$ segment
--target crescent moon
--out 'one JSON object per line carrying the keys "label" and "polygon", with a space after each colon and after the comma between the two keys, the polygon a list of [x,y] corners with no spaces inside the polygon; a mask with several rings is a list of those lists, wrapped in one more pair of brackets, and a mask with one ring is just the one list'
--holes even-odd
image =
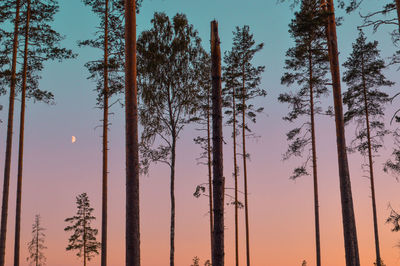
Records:
{"label": "crescent moon", "polygon": [[72,136],[71,143],[75,143],[76,141],[76,137],[74,136]]}

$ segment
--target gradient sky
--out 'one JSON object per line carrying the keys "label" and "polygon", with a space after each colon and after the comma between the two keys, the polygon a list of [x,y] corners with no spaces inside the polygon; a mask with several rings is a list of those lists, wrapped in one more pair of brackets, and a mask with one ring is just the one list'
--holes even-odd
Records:
{"label": "gradient sky", "polygon": [[[249,24],[257,42],[265,42],[265,48],[257,55],[255,63],[267,66],[261,85],[268,90],[268,97],[257,102],[266,108],[253,129],[261,138],[249,141],[248,150],[252,155],[248,165],[250,214],[250,229],[252,260],[255,266],[285,266],[300,265],[304,259],[311,265],[315,265],[312,179],[306,176],[293,183],[288,177],[298,161],[281,161],[287,146],[285,134],[292,126],[281,119],[287,112],[287,106],[277,103],[278,93],[289,90],[280,84],[285,53],[293,44],[287,31],[293,13],[288,4],[277,4],[275,0],[253,0],[246,3],[238,0],[145,0],[137,20],[138,32],[149,28],[149,23],[155,11],[164,11],[171,17],[178,12],[184,13],[199,32],[205,48],[209,49],[210,20],[218,19],[222,53],[230,48],[234,26]],[[97,18],[78,0],[60,0],[60,13],[56,15],[55,28],[67,37],[63,44],[80,54],[77,59],[62,63],[54,62],[46,65],[41,82],[42,89],[54,91],[56,106],[28,103],[26,126],[23,196],[21,265],[26,265],[27,247],[34,215],[40,213],[47,234],[46,238],[48,265],[54,266],[81,265],[74,253],[65,251],[69,235],[63,231],[65,218],[75,214],[75,196],[83,192],[88,193],[98,219],[93,225],[100,230],[101,204],[101,127],[101,111],[95,108],[96,97],[95,84],[85,79],[88,75],[83,63],[101,56],[101,51],[77,47],[77,41],[91,37],[97,26]],[[192,196],[196,185],[207,181],[207,169],[195,162],[200,150],[192,141],[196,133],[193,127],[188,127],[179,140],[176,173],[176,266],[190,266],[193,256],[199,256],[202,262],[210,257],[208,214],[208,198],[197,199]],[[344,254],[334,120],[329,118],[317,118],[317,133],[319,169],[322,261],[325,266],[345,265]],[[167,265],[169,258],[169,170],[164,164],[152,166],[149,176],[141,177],[141,260],[143,266]],[[124,147],[124,114],[119,105],[113,105],[111,120],[109,166],[109,266],[124,265],[125,160]],[[385,147],[375,160],[377,205],[382,257],[388,266],[400,265],[400,251],[396,246],[400,238],[400,233],[392,233],[385,220],[389,214],[388,203],[400,210],[399,183],[380,169],[392,151],[392,141],[387,138]],[[362,157],[350,154],[349,159],[358,234],[361,265],[373,265],[374,258],[373,228],[369,180],[363,176],[361,168]],[[11,265],[13,255],[18,128],[20,107],[16,107],[14,135],[6,257],[6,265]],[[340,61],[344,62],[357,35],[356,27],[361,21],[356,13],[345,17],[344,23],[338,30]],[[226,265],[234,265],[234,207],[226,206]],[[368,38],[380,40],[383,57],[389,56],[395,51],[388,34],[393,28],[388,27],[376,34],[366,31]],[[224,169],[227,187],[233,187],[230,139],[226,138],[227,144],[224,148]],[[244,210],[240,214],[240,259],[243,265],[245,257]],[[0,170],[4,167],[6,124],[0,125]],[[369,1],[359,11],[364,14],[381,6],[383,1]],[[4,122],[8,108],[7,96],[0,97],[0,104],[5,105],[0,117]],[[388,78],[399,83],[398,74],[395,68],[388,71]],[[397,85],[387,91],[392,95],[398,91]],[[99,265],[101,257],[97,257],[89,264]],[[348,128],[347,141],[352,137],[353,129]],[[76,144],[71,144],[71,135],[78,137]],[[331,95],[323,104],[332,105]],[[230,136],[230,129],[226,129],[225,136]],[[388,108],[389,117],[394,108]]]}

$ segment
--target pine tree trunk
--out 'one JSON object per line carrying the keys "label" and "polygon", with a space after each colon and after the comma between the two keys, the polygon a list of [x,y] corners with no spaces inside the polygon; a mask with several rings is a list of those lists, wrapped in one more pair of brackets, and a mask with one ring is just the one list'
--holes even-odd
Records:
{"label": "pine tree trunk", "polygon": [[343,226],[344,240],[345,244],[346,262],[346,266],[360,266],[356,227],[354,212],[350,178],[347,157],[345,135],[343,111],[341,89],[341,85],[339,65],[336,28],[335,14],[333,0],[328,0],[327,4],[326,0],[322,0],[323,4],[328,12],[327,34],[327,38],[331,72],[332,78],[335,115],[336,131],[339,172],[342,212]]}
{"label": "pine tree trunk", "polygon": [[397,15],[398,17],[397,16],[398,20],[399,31],[400,33],[400,0],[396,0],[395,2],[396,2]]}
{"label": "pine tree trunk", "polygon": [[237,162],[236,141],[236,113],[235,88],[233,88],[232,91],[232,101],[233,123],[233,145],[234,167],[234,171],[235,193],[235,260],[236,266],[240,265],[239,264],[239,246],[238,241],[239,237],[238,224],[238,183]]}
{"label": "pine tree trunk", "polygon": [[221,63],[220,42],[218,32],[218,22],[214,20],[211,23],[211,38],[212,78],[212,115],[213,137],[213,187],[214,209],[214,232],[213,240],[214,242],[212,256],[212,266],[224,266],[224,194],[225,180],[223,174],[223,148],[222,119],[221,79]]}
{"label": "pine tree trunk", "polygon": [[36,247],[35,262],[36,266],[39,266],[39,227],[40,227],[39,223],[39,219],[37,217],[36,228]]}
{"label": "pine tree trunk", "polygon": [[107,266],[107,217],[108,187],[108,99],[109,95],[108,80],[108,16],[109,0],[105,0],[105,7],[104,40],[104,84],[103,119],[103,158],[102,165],[103,163],[102,172],[102,224],[101,247],[101,266]]}
{"label": "pine tree trunk", "polygon": [[137,105],[136,60],[136,5],[135,0],[125,0],[125,7],[125,83],[126,89],[125,96],[125,108],[126,130],[126,266],[140,266],[140,248],[139,191],[139,165],[138,142],[138,109]]}
{"label": "pine tree trunk", "polygon": [[246,142],[246,122],[245,118],[246,108],[246,102],[245,73],[245,58],[243,59],[242,88],[242,142],[243,162],[244,184],[245,209],[246,243],[246,256],[247,266],[250,266],[250,250],[249,229],[249,225],[248,202],[248,195],[247,172],[247,165]]}
{"label": "pine tree trunk", "polygon": [[375,187],[374,178],[373,165],[372,154],[371,143],[370,128],[369,115],[367,95],[367,92],[365,76],[365,70],[364,57],[362,57],[362,71],[363,93],[365,110],[365,114],[367,130],[368,153],[369,164],[370,178],[371,193],[372,203],[373,214],[374,230],[375,243],[376,255],[376,265],[381,266],[380,248],[379,243],[379,235],[378,230],[377,213],[376,206]]}
{"label": "pine tree trunk", "polygon": [[170,193],[171,207],[170,228],[170,266],[174,266],[175,241],[175,172],[176,150],[176,133],[174,132],[173,131],[171,152],[170,183]]}
{"label": "pine tree trunk", "polygon": [[24,57],[23,68],[22,92],[21,93],[20,128],[19,141],[18,167],[17,180],[16,210],[15,231],[14,254],[14,266],[19,266],[20,258],[20,238],[21,216],[21,210],[22,188],[22,182],[23,162],[24,140],[24,131],[25,111],[26,89],[27,84],[26,83],[27,75],[28,55],[29,33],[30,14],[31,12],[30,7],[31,1],[27,0],[27,5],[25,31]]}
{"label": "pine tree trunk", "polygon": [[207,149],[208,169],[208,175],[209,195],[209,202],[210,222],[210,229],[211,253],[212,255],[213,243],[213,207],[212,186],[212,166],[211,147],[210,116],[210,108],[211,104],[210,99],[210,90],[208,87],[207,96]]}
{"label": "pine tree trunk", "polygon": [[11,81],[9,103],[8,123],[7,130],[6,150],[5,159],[4,179],[1,218],[0,245],[0,266],[4,266],[5,262],[5,254],[6,240],[7,224],[8,208],[9,188],[11,161],[12,144],[13,122],[14,104],[16,81],[16,68],[17,60],[18,38],[19,17],[20,7],[20,0],[16,0],[16,14],[14,24],[14,29],[13,52],[12,58]]}
{"label": "pine tree trunk", "polygon": [[84,212],[83,229],[83,248],[84,262],[84,266],[86,266],[87,255],[86,246],[87,245],[86,240],[87,239],[86,232],[86,221],[85,216],[86,218],[86,212]]}
{"label": "pine tree trunk", "polygon": [[313,176],[314,190],[314,200],[315,222],[315,230],[316,252],[316,262],[317,266],[321,266],[320,236],[319,215],[319,206],[318,189],[317,166],[316,146],[315,129],[314,107],[313,84],[312,79],[313,81],[313,69],[312,56],[311,47],[309,47],[309,63],[310,85],[310,116],[311,128],[312,150]]}

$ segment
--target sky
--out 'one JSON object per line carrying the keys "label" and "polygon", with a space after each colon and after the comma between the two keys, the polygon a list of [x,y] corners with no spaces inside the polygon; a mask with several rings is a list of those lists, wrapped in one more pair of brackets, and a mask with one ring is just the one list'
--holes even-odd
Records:
{"label": "sky", "polygon": [[[304,177],[294,182],[288,178],[299,160],[281,161],[287,146],[285,133],[294,127],[281,119],[288,111],[287,106],[277,102],[278,93],[290,90],[280,84],[286,50],[293,45],[288,32],[288,25],[294,12],[287,3],[281,4],[276,1],[254,0],[244,4],[238,0],[145,0],[137,19],[138,33],[149,28],[154,11],[162,11],[171,17],[183,12],[198,31],[205,49],[209,50],[210,22],[214,19],[218,20],[222,52],[231,49],[232,33],[236,26],[249,25],[257,42],[264,42],[266,47],[255,57],[254,64],[267,66],[260,85],[268,91],[268,96],[255,102],[266,109],[252,129],[260,137],[248,141],[248,150],[251,155],[248,167],[251,258],[254,266],[299,265],[305,259],[309,265],[315,265],[314,227],[312,177]],[[85,62],[101,57],[102,51],[77,47],[77,41],[92,37],[99,21],[80,0],[60,0],[60,11],[56,16],[53,27],[67,37],[62,44],[79,54],[78,58],[61,63],[53,62],[46,64],[40,84],[42,89],[53,91],[56,104],[51,106],[40,103],[27,102],[21,236],[21,265],[26,265],[27,247],[35,214],[40,214],[46,231],[47,264],[53,266],[82,265],[74,252],[65,252],[69,234],[64,232],[66,218],[75,215],[75,196],[87,191],[97,219],[92,225],[100,230],[101,218],[101,110],[95,108],[96,101],[95,84],[87,79],[88,73],[84,66]],[[176,266],[190,265],[194,256],[198,256],[202,262],[210,258],[208,212],[208,199],[204,197],[196,199],[193,195],[196,185],[207,181],[207,168],[195,163],[201,149],[192,142],[198,132],[192,125],[185,129],[178,142],[176,176]],[[334,119],[319,116],[316,121],[318,150],[322,263],[327,266],[345,265]],[[169,265],[169,170],[166,165],[158,164],[151,167],[149,175],[141,177],[140,197],[141,211],[141,260],[143,266]],[[117,104],[112,107],[109,147],[109,210],[108,263],[113,266],[124,265],[125,159],[124,110]],[[384,223],[389,214],[388,203],[400,210],[399,184],[394,177],[383,172],[382,165],[389,157],[393,146],[392,139],[387,139],[384,147],[375,159],[376,173],[376,194],[382,258],[388,266],[400,265],[400,249],[396,247],[400,239],[400,234],[391,232],[391,226]],[[363,157],[351,154],[349,161],[360,254],[361,265],[374,265],[374,250],[372,214],[369,182],[361,168]],[[19,103],[17,99],[15,114],[6,257],[6,265],[12,265],[14,235],[19,113]],[[356,26],[361,22],[357,12],[348,16],[339,11],[345,20],[338,30],[340,61],[344,62],[351,50],[351,44],[357,36]],[[226,206],[225,230],[226,265],[234,265],[234,207]],[[387,27],[375,34],[366,29],[368,40],[379,39],[383,57],[389,57],[395,50],[388,33],[395,28]],[[227,137],[224,149],[224,171],[227,187],[233,188],[231,140]],[[240,210],[240,261],[244,266],[245,256],[244,212]],[[0,124],[0,168],[4,167],[6,123]],[[383,1],[367,1],[358,12],[364,14],[381,6]],[[5,121],[8,105],[7,95],[0,97],[0,104],[4,105],[0,118]],[[395,68],[387,70],[387,77],[396,83],[400,82]],[[348,143],[353,136],[354,130],[351,126],[346,133]],[[396,85],[386,91],[392,96],[399,90]],[[323,105],[332,105],[332,95],[323,100]],[[100,265],[100,256],[91,260],[90,265]],[[388,120],[396,107],[387,107]],[[76,136],[77,140],[73,145],[70,136]],[[223,134],[230,136],[228,127]],[[241,174],[240,189],[244,188]]]}

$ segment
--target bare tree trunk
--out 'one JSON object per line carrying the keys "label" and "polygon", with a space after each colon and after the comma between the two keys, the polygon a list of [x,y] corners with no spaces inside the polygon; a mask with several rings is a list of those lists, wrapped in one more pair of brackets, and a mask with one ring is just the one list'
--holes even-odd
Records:
{"label": "bare tree trunk", "polygon": [[103,113],[103,158],[102,165],[103,163],[102,172],[102,231],[101,240],[101,266],[107,266],[107,216],[108,210],[107,206],[108,200],[108,99],[109,95],[108,80],[108,16],[109,0],[105,0],[105,7],[104,40],[104,78]]}
{"label": "bare tree trunk", "polygon": [[25,110],[26,90],[26,86],[28,58],[29,32],[29,27],[31,11],[30,8],[31,1],[27,0],[26,22],[25,27],[25,38],[24,51],[23,74],[22,87],[21,98],[20,123],[19,146],[18,162],[17,185],[16,210],[15,231],[14,254],[14,266],[19,266],[20,258],[20,238],[21,216],[22,183],[23,163],[24,139],[24,132]]}
{"label": "bare tree trunk", "polygon": [[125,85],[126,89],[125,94],[125,108],[126,130],[126,266],[140,266],[140,241],[139,198],[139,165],[138,142],[138,110],[137,106],[136,57],[136,5],[135,0],[125,0],[125,62]]}
{"label": "bare tree trunk", "polygon": [[235,260],[236,266],[240,265],[239,264],[239,246],[238,241],[239,237],[238,224],[238,176],[237,169],[238,171],[237,162],[236,140],[236,113],[235,88],[233,88],[232,91],[232,101],[233,123],[233,145],[234,167],[234,171],[235,193]]}
{"label": "bare tree trunk", "polygon": [[313,172],[314,194],[314,200],[315,222],[315,230],[316,252],[316,260],[317,266],[321,266],[321,261],[320,240],[320,236],[319,213],[319,206],[318,189],[317,166],[316,146],[315,129],[314,107],[313,84],[312,79],[313,81],[313,67],[312,58],[311,47],[309,47],[309,63],[310,85],[310,114],[312,146],[312,154]]}
{"label": "bare tree trunk", "polygon": [[0,266],[4,266],[5,262],[5,256],[6,238],[7,226],[8,206],[9,190],[9,186],[11,163],[12,144],[13,122],[14,104],[16,81],[16,68],[17,60],[18,38],[19,17],[20,7],[20,0],[16,0],[16,14],[14,24],[14,29],[13,52],[12,58],[11,81],[9,103],[8,123],[7,130],[6,150],[5,159],[4,179],[3,188],[2,208],[1,217],[0,245]]}
{"label": "bare tree trunk", "polygon": [[398,19],[399,33],[400,31],[400,0],[395,0],[396,4],[397,13]]}
{"label": "bare tree trunk", "polygon": [[213,135],[213,187],[214,209],[214,233],[213,240],[214,242],[212,256],[212,266],[224,266],[224,194],[225,180],[223,174],[223,154],[222,111],[221,84],[221,61],[220,42],[218,32],[218,22],[215,20],[211,22],[211,47],[212,69],[211,67],[212,75],[212,113]]}
{"label": "bare tree trunk", "polygon": [[210,223],[210,234],[211,246],[210,244],[211,250],[211,254],[212,256],[213,244],[213,206],[212,185],[212,169],[211,144],[210,123],[210,108],[211,104],[210,99],[210,90],[208,87],[207,96],[207,148],[208,170],[208,174],[209,196],[209,201]]}
{"label": "bare tree trunk", "polygon": [[242,142],[243,162],[244,184],[245,209],[246,243],[246,256],[247,266],[250,266],[250,247],[249,224],[248,203],[248,195],[247,172],[247,164],[246,141],[246,122],[245,118],[246,108],[246,102],[245,95],[246,97],[245,78],[245,59],[243,59],[243,64],[242,83],[243,81],[242,88]]}
{"label": "bare tree trunk", "polygon": [[345,138],[344,122],[342,100],[341,89],[341,85],[339,65],[337,41],[336,26],[334,6],[333,0],[322,0],[324,7],[328,11],[327,34],[327,38],[331,72],[332,78],[335,115],[336,131],[339,172],[342,212],[343,226],[344,240],[345,244],[346,262],[346,266],[360,266],[356,227],[354,212],[350,177],[349,172]]}
{"label": "bare tree trunk", "polygon": [[84,266],[86,266],[87,255],[86,246],[87,245],[86,240],[87,236],[86,238],[86,221],[85,216],[86,218],[86,212],[84,212],[83,229],[83,245],[84,261]]}
{"label": "bare tree trunk", "polygon": [[370,176],[371,195],[372,201],[373,216],[374,228],[375,246],[376,252],[376,265],[381,266],[381,260],[379,242],[378,224],[377,219],[376,201],[375,192],[373,165],[372,154],[371,143],[370,128],[369,115],[366,83],[365,76],[365,72],[364,57],[362,57],[362,72],[363,92],[364,100],[365,112],[367,131],[368,153]]}
{"label": "bare tree trunk", "polygon": [[175,172],[176,150],[176,134],[177,133],[173,132],[172,141],[171,160],[171,164],[170,171],[171,169],[170,178],[170,193],[171,207],[170,228],[170,266],[174,266],[175,241]]}
{"label": "bare tree trunk", "polygon": [[36,232],[36,247],[35,262],[36,266],[39,266],[39,231],[40,223],[39,225],[39,220],[37,217],[36,227],[37,225]]}

